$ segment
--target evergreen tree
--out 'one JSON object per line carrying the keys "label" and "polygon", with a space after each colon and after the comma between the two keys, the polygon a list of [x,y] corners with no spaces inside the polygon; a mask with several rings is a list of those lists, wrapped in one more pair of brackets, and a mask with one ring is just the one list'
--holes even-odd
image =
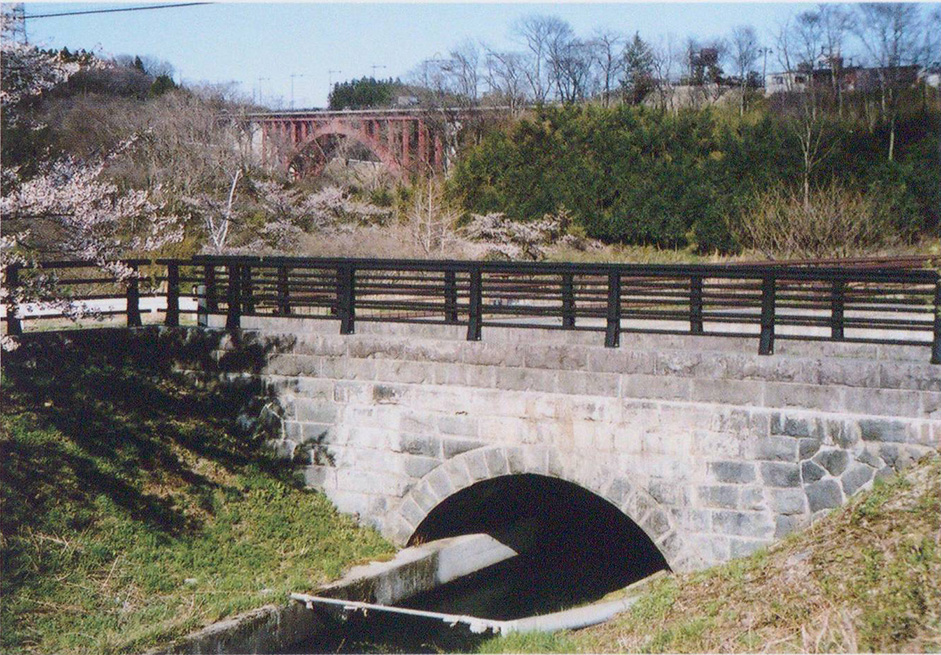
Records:
{"label": "evergreen tree", "polygon": [[178,88],[176,84],[170,76],[166,75],[161,75],[156,77],[148,92],[149,97],[157,97],[167,92]]}
{"label": "evergreen tree", "polygon": [[653,52],[649,45],[641,39],[638,32],[624,50],[624,77],[621,82],[622,92],[627,102],[631,104],[639,104],[654,88],[654,80],[653,71],[654,57]]}
{"label": "evergreen tree", "polygon": [[378,80],[372,77],[364,77],[359,79],[335,84],[329,96],[329,108],[333,110],[356,109],[365,109],[390,106],[395,103],[396,95],[405,91],[406,87],[398,79]]}

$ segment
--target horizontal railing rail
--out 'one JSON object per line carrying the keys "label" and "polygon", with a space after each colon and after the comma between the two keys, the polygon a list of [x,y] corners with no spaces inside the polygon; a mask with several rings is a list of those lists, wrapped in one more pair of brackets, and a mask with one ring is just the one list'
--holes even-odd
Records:
{"label": "horizontal railing rail", "polygon": [[488,262],[477,261],[229,256],[202,256],[186,259],[124,260],[137,273],[123,282],[90,262],[47,262],[31,268],[8,266],[5,277],[11,290],[37,271],[53,275],[57,293],[23,307],[15,306],[16,293],[9,294],[5,317],[8,335],[22,333],[22,322],[64,317],[67,312],[54,310],[56,297],[65,297],[93,314],[126,316],[128,326],[142,326],[142,309],[172,327],[180,324],[181,315],[197,313],[205,325],[210,315],[224,315],[227,329],[239,328],[244,315],[338,320],[341,334],[354,333],[358,322],[399,322],[465,326],[467,339],[480,340],[486,328],[504,327],[595,331],[603,334],[606,347],[617,347],[624,332],[755,337],[761,355],[772,355],[777,338],[930,346],[932,363],[941,363],[941,289],[938,271],[923,267],[920,258],[815,265],[810,261],[757,264],[664,264]]}

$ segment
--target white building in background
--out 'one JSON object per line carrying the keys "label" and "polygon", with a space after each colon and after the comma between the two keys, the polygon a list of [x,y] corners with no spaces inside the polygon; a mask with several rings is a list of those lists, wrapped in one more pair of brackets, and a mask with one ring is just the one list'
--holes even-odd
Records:
{"label": "white building in background", "polygon": [[766,74],[764,82],[765,95],[769,95],[791,91],[802,91],[806,86],[808,78],[808,73],[802,72],[775,72]]}
{"label": "white building in background", "polygon": [[923,69],[919,71],[918,76],[919,80],[923,82],[926,86],[934,88],[941,88],[941,68],[931,68],[927,69]]}
{"label": "white building in background", "polygon": [[[880,87],[880,78],[884,75],[891,85],[899,87],[914,86],[922,82],[931,87],[938,88],[941,83],[941,69],[924,69],[916,65],[901,66],[888,68],[867,68],[859,66],[842,67],[842,59],[838,59],[835,68],[841,88],[845,91],[872,91]],[[811,70],[809,66],[801,66],[796,71],[774,72],[765,75],[765,96],[777,93],[803,91],[810,83],[825,87],[831,85],[833,72],[829,60],[817,61],[817,67]]]}

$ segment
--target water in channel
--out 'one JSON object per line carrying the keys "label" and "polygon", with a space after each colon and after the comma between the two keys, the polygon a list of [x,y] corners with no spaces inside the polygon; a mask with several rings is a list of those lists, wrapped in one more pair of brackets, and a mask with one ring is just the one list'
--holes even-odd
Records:
{"label": "water in channel", "polygon": [[[601,599],[605,595],[666,567],[665,560],[643,531],[623,513],[599,497],[571,483],[536,475],[514,475],[488,480],[461,491],[441,503],[417,529],[412,543],[476,532],[486,532],[521,553],[515,557],[398,603],[402,607],[499,620],[508,620],[555,612]],[[493,633],[472,634],[464,624],[451,627],[439,620],[376,611],[365,614],[359,611],[345,613],[342,620],[331,624],[331,629],[299,647],[299,652],[336,653],[403,653],[470,652]],[[511,527],[526,525],[525,535]]]}

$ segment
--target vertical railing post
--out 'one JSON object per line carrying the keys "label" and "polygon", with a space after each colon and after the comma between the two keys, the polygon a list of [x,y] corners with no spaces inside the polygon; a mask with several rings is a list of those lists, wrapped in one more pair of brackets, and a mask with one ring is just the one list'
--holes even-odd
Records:
{"label": "vertical railing post", "polygon": [[761,312],[760,323],[761,327],[759,349],[759,355],[773,355],[774,347],[775,300],[775,279],[772,275],[768,275],[763,278],[762,285]]}
{"label": "vertical railing post", "polygon": [[467,341],[480,341],[482,333],[482,272],[479,265],[473,265],[470,270],[469,303],[469,315],[467,335]]}
{"label": "vertical railing post", "polygon": [[11,336],[18,336],[22,334],[22,327],[20,319],[17,314],[18,310],[16,302],[17,292],[17,288],[19,284],[19,273],[20,265],[16,264],[7,265],[5,275],[8,294],[6,306],[7,324],[7,334]]}
{"label": "vertical railing post", "polygon": [[452,270],[447,270],[444,274],[444,290],[445,296],[444,300],[445,310],[445,322],[452,325],[458,323],[457,296],[456,271]]}
{"label": "vertical railing post", "polygon": [[227,293],[227,308],[226,329],[236,329],[240,328],[241,311],[241,294],[240,292],[241,272],[239,264],[228,264],[227,269],[228,284]]}
{"label": "vertical railing post", "polygon": [[175,327],[179,326],[179,297],[180,293],[179,282],[179,263],[170,261],[167,265],[167,304],[165,316],[165,325],[171,327]]}
{"label": "vertical railing post", "polygon": [[941,277],[935,282],[934,307],[934,315],[933,336],[931,364],[941,364]]}
{"label": "vertical railing post", "polygon": [[206,302],[207,312],[212,313],[218,311],[218,305],[217,290],[215,278],[215,265],[207,263],[204,267],[205,298]]}
{"label": "vertical railing post", "polygon": [[621,326],[621,273],[617,270],[609,271],[608,278],[607,309],[606,318],[606,327],[605,346],[611,348],[615,348],[619,346]]}
{"label": "vertical railing post", "polygon": [[138,327],[142,325],[140,310],[140,304],[139,279],[137,273],[138,269],[136,264],[131,264],[130,266],[132,273],[128,281],[126,290],[127,306],[126,310],[128,327]]}
{"label": "vertical railing post", "polygon": [[831,338],[834,340],[844,340],[844,313],[845,291],[845,281],[841,279],[832,281],[831,292]]}
{"label": "vertical railing post", "polygon": [[354,333],[355,329],[355,271],[352,264],[341,264],[337,270],[337,284],[338,310],[341,324],[340,333],[345,335]]}
{"label": "vertical railing post", "polygon": [[289,269],[284,265],[279,265],[278,270],[278,283],[277,287],[278,303],[278,315],[287,316],[291,314],[291,309],[288,280],[289,278]]}
{"label": "vertical railing post", "polygon": [[701,335],[704,333],[703,314],[703,278],[699,275],[692,275],[690,278],[689,318],[690,324],[690,333],[696,335]]}
{"label": "vertical railing post", "polygon": [[245,264],[240,267],[241,271],[241,279],[240,290],[242,297],[242,310],[243,314],[254,314],[255,308],[253,293],[252,274],[252,268],[249,264]]}
{"label": "vertical railing post", "polygon": [[22,327],[20,319],[17,314],[18,310],[16,302],[17,292],[17,288],[19,284],[19,270],[20,266],[17,264],[11,264],[6,269],[5,276],[8,293],[6,306],[7,322],[7,334],[11,336],[18,336],[22,334]]}
{"label": "vertical railing post", "polygon": [[562,320],[563,328],[574,328],[576,315],[575,310],[574,281],[574,277],[572,273],[564,273],[562,276],[562,285],[561,289],[562,297]]}

